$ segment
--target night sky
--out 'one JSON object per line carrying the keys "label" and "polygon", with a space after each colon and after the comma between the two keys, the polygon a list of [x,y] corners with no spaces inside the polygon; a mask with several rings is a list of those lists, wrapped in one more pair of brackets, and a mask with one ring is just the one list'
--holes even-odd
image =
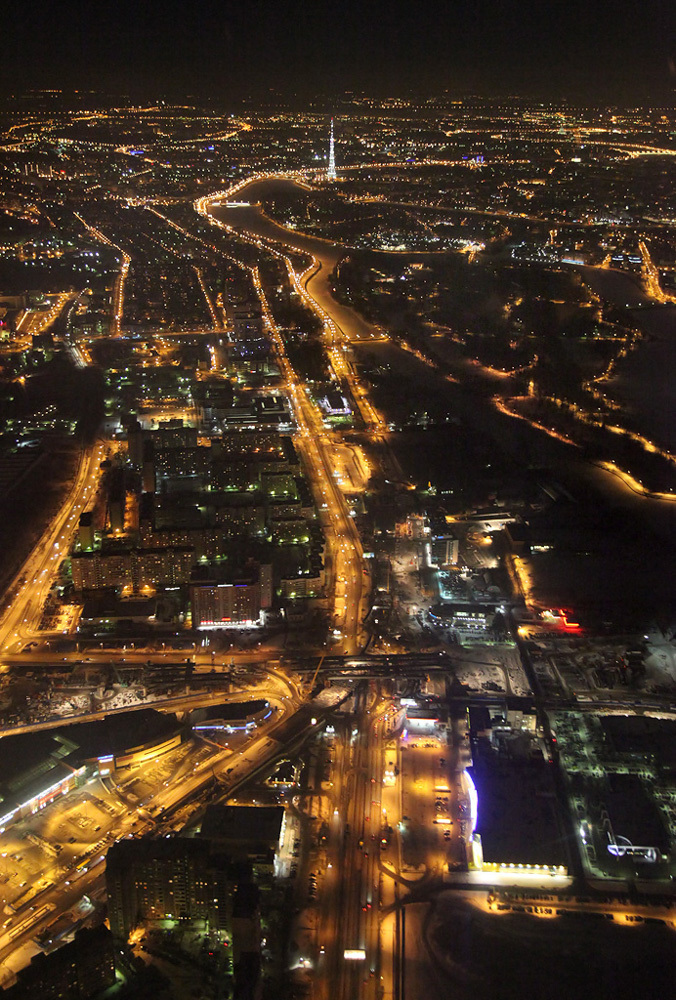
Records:
{"label": "night sky", "polygon": [[673,96],[676,85],[676,2],[672,0],[538,0],[365,0],[346,2],[319,0],[196,0],[192,2],[131,0],[26,0],[15,4],[0,24],[0,87],[4,95],[40,87],[88,88],[140,95],[203,95],[218,100],[275,90],[287,98],[297,93],[301,99],[353,89],[383,95],[411,90],[420,93],[539,94],[544,96],[595,99]]}

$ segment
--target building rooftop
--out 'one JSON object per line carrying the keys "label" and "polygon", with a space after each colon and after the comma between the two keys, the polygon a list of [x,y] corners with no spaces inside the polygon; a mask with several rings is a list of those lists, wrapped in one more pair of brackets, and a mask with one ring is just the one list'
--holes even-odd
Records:
{"label": "building rooftop", "polygon": [[46,732],[22,734],[0,738],[0,816],[4,816],[75,772],[82,764],[78,744],[59,729]]}
{"label": "building rooftop", "polygon": [[227,843],[250,845],[254,849],[263,844],[273,847],[278,844],[284,816],[284,808],[277,806],[231,806],[218,803],[207,806],[202,823],[201,836]]}
{"label": "building rooftop", "polygon": [[631,774],[611,774],[609,778],[609,789],[602,798],[616,838],[626,838],[633,846],[654,847],[664,854],[669,852],[670,844],[669,837],[656,806],[649,797],[640,778]]}
{"label": "building rooftop", "polygon": [[225,703],[217,705],[213,705],[203,709],[198,709],[191,713],[191,721],[194,726],[206,722],[218,721],[235,723],[247,721],[267,709],[269,703],[264,699],[259,699],[254,701]]}
{"label": "building rooftop", "polygon": [[658,719],[642,716],[601,716],[600,721],[606,739],[617,753],[635,757],[651,757],[657,766],[676,772],[676,722],[668,719]]}
{"label": "building rooftop", "polygon": [[68,736],[77,741],[80,751],[80,757],[84,760],[110,754],[117,755],[131,751],[159,739],[168,738],[179,731],[182,727],[174,714],[161,712],[151,709],[142,709],[106,716],[103,720],[69,726],[67,730]]}
{"label": "building rooftop", "polygon": [[260,901],[260,891],[258,885],[252,882],[244,882],[237,885],[234,896],[232,913],[233,919],[241,918],[248,919],[252,919],[256,913],[258,909]]}
{"label": "building rooftop", "polygon": [[489,862],[540,865],[569,865],[568,854],[550,766],[544,759],[532,759],[506,760],[499,754],[488,753],[477,760],[471,772],[478,793],[478,812],[477,831],[481,836],[484,859]]}
{"label": "building rooftop", "polygon": [[156,600],[152,598],[121,600],[113,594],[105,594],[101,597],[85,600],[80,620],[126,619],[150,618],[155,615],[156,607]]}

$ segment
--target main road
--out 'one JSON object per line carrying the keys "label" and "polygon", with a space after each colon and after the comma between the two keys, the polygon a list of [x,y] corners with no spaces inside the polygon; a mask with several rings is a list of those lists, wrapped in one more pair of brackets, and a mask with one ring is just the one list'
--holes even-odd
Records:
{"label": "main road", "polygon": [[342,639],[341,645],[346,652],[354,652],[360,647],[361,621],[363,609],[364,579],[363,549],[357,528],[349,513],[345,499],[335,479],[329,452],[329,442],[318,408],[311,399],[303,381],[298,377],[287,358],[282,337],[275,323],[256,269],[253,275],[255,287],[261,301],[266,326],[274,344],[299,428],[297,441],[305,459],[305,465],[311,472],[318,508],[328,516],[329,538],[335,599],[335,620],[337,637]]}
{"label": "main road", "polygon": [[79,516],[93,503],[100,474],[100,465],[105,455],[105,446],[103,442],[98,442],[82,452],[76,479],[60,509],[8,589],[8,593],[16,593],[0,621],[0,652],[17,652],[25,640],[36,631],[42,614],[44,603],[51,587],[61,560],[68,554],[73,536],[77,528]]}
{"label": "main road", "polygon": [[355,714],[341,737],[340,765],[333,768],[332,802],[335,807],[327,838],[319,928],[319,953],[314,996],[327,1000],[353,1000],[358,996],[377,1000],[380,984],[380,864],[379,853],[382,830],[383,740],[386,730],[386,716],[391,701],[381,695],[380,686],[363,685],[355,695]]}

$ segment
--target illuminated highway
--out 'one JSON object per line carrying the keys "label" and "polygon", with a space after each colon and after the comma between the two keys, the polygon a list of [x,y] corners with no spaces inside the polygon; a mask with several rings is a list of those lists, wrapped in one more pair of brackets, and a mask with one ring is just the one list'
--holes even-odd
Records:
{"label": "illuminated highway", "polygon": [[73,213],[91,234],[95,238],[104,244],[116,250],[121,256],[120,270],[115,280],[112,299],[110,331],[112,335],[119,336],[121,332],[121,327],[124,310],[124,296],[125,284],[131,263],[130,255],[107,237],[99,230],[89,224],[78,212]]}
{"label": "illuminated highway", "polygon": [[54,323],[69,301],[74,298],[74,292],[63,292],[51,296],[52,300],[47,309],[27,310],[23,315],[17,327],[17,333],[22,337],[33,337],[48,330]]}
{"label": "illuminated highway", "polygon": [[331,533],[329,541],[333,562],[332,568],[335,593],[335,631],[343,641],[341,645],[345,652],[354,652],[360,644],[364,566],[361,542],[354,520],[350,516],[342,493],[335,481],[333,466],[327,453],[329,444],[320,413],[311,400],[303,382],[298,378],[287,359],[282,338],[274,322],[256,269],[253,275],[255,287],[261,301],[266,325],[275,345],[300,432],[299,445],[307,466],[311,471],[320,513],[326,512]]}
{"label": "illuminated highway", "polygon": [[653,262],[647,246],[644,240],[639,240],[639,249],[642,260],[642,276],[647,291],[651,298],[660,303],[676,303],[676,296],[664,292],[661,286],[660,281],[659,271]]}
{"label": "illuminated highway", "polygon": [[303,185],[303,174],[255,175],[222,192],[200,199],[196,204],[197,212],[220,227],[256,245],[265,246],[267,250],[284,258],[283,248],[309,254],[314,261],[306,271],[296,275],[294,286],[323,321],[330,321],[337,339],[345,343],[363,340],[371,341],[383,339],[383,331],[366,321],[354,310],[336,301],[331,294],[328,276],[345,252],[342,245],[287,229],[262,214],[258,207],[246,201],[240,203],[237,199],[245,197],[255,203],[261,191],[272,182],[276,185]]}
{"label": "illuminated highway", "polygon": [[61,561],[67,556],[77,527],[80,513],[92,506],[100,476],[100,465],[106,455],[106,447],[101,441],[82,453],[76,478],[60,510],[8,589],[18,588],[15,596],[0,622],[0,652],[18,652],[25,640],[36,632],[42,615],[43,607]]}
{"label": "illuminated highway", "polygon": [[[307,874],[300,880],[298,903],[315,916],[301,916],[302,923],[309,920],[315,930],[310,948],[304,952],[315,998],[350,1000],[359,996],[374,998],[379,996],[380,863],[379,852],[383,817],[381,804],[382,784],[382,742],[390,700],[381,696],[379,688],[362,685],[355,694],[354,714],[337,725],[335,735],[330,736],[330,751],[333,761],[329,782],[323,783],[323,794],[313,802],[324,820],[325,837],[305,865],[318,880],[318,900],[304,899]],[[309,816],[316,811],[311,806]]]}

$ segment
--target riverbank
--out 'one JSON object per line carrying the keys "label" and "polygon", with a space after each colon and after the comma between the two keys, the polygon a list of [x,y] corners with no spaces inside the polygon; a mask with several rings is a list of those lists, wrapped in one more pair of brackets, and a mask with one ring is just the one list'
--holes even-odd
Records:
{"label": "riverbank", "polygon": [[[388,434],[388,442],[407,478],[423,487],[429,482],[440,492],[468,491],[473,480],[494,474],[498,500],[501,482],[510,496],[539,489],[538,483],[554,485],[550,492],[559,498],[551,504],[539,528],[558,534],[558,542],[532,564],[535,595],[548,604],[590,607],[616,621],[634,619],[641,622],[659,612],[668,616],[676,611],[671,585],[673,563],[676,556],[676,505],[636,494],[623,480],[585,460],[574,448],[496,410],[488,395],[460,382],[450,382],[428,365],[380,336],[380,332],[349,308],[333,300],[327,278],[344,253],[343,248],[287,230],[265,217],[256,205],[233,208],[218,207],[214,213],[236,232],[313,255],[321,266],[308,276],[307,286],[314,299],[352,341],[368,341],[354,346],[358,362],[368,355],[380,357],[384,391],[374,393],[388,420],[398,408],[387,403],[408,392],[449,418],[431,428]],[[605,287],[596,289],[604,298],[625,297],[624,307],[645,309],[646,294],[622,273],[591,269]],[[294,183],[289,180],[255,182],[239,193],[253,202],[262,198],[271,185]]]}
{"label": "riverbank", "polygon": [[332,245],[327,241],[285,229],[264,214],[257,203],[264,197],[283,187],[294,186],[294,181],[281,179],[254,182],[239,193],[250,201],[250,205],[233,207],[215,206],[213,216],[237,232],[283,245],[287,248],[308,254],[315,258],[319,266],[314,268],[306,280],[305,287],[321,309],[330,314],[337,327],[351,340],[373,340],[382,336],[381,332],[352,309],[336,302],[331,294],[329,276],[347,250],[341,246]]}

